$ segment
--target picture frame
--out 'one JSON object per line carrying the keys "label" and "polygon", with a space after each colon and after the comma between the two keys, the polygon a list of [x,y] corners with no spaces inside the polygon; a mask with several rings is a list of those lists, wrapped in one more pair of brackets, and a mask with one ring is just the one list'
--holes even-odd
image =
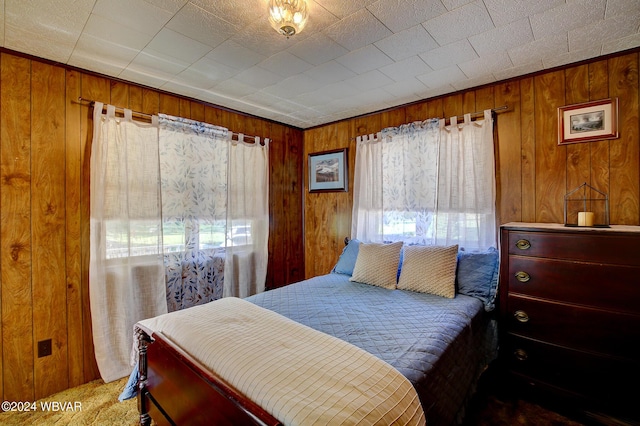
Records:
{"label": "picture frame", "polygon": [[309,192],[348,192],[348,148],[333,150],[308,154],[309,184]]}
{"label": "picture frame", "polygon": [[618,138],[618,98],[609,98],[606,99],[565,106],[558,108],[558,145],[595,141]]}

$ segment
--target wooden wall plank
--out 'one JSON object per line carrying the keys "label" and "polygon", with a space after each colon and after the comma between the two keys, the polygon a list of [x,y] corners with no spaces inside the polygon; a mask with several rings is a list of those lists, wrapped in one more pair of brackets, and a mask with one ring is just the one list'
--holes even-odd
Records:
{"label": "wooden wall plank", "polygon": [[[0,53],[0,165],[1,167],[2,153],[2,133],[1,129],[2,105],[2,80],[1,76],[2,68],[2,56]],[[4,398],[4,381],[3,372],[4,368],[3,363],[2,349],[0,349],[0,397]],[[0,279],[0,342],[3,342],[2,309],[2,292],[1,277]],[[2,187],[0,184],[0,218],[2,218]],[[1,269],[2,244],[0,240],[0,267]],[[0,171],[0,178],[1,176],[1,169]]]}
{"label": "wooden wall plank", "polygon": [[[567,157],[566,172],[567,170],[567,179],[565,193],[570,191],[585,183],[591,185],[591,157],[590,153],[591,147],[591,143],[578,143],[574,144],[566,145]],[[565,69],[565,105],[571,105],[589,101],[588,69],[588,65],[575,66]],[[577,223],[577,214],[570,213],[567,218],[568,223]],[[591,210],[590,204],[587,208]]]}
{"label": "wooden wall plank", "polygon": [[[608,140],[588,143],[591,147],[590,154],[590,171],[591,185],[598,190],[610,194],[610,188],[609,157],[610,141]],[[597,100],[609,98],[609,82],[608,61],[602,60],[589,64],[589,100]]]}
{"label": "wooden wall plank", "polygon": [[0,128],[2,145],[0,149],[0,263],[2,290],[2,347],[4,391],[3,400],[18,401],[34,401],[33,312],[32,276],[31,205],[30,195],[31,177],[31,107],[30,102],[31,64],[30,60],[1,52],[1,63],[0,78],[3,82],[0,94]]}
{"label": "wooden wall plank", "polygon": [[[31,101],[32,115],[31,141],[32,145],[31,197],[32,241],[32,268],[34,347],[35,368],[34,372],[35,398],[38,399],[68,388],[67,315],[65,248],[65,109],[65,73],[63,68],[34,61],[32,65]],[[52,339],[52,355],[38,357],[37,342]]]}
{"label": "wooden wall plank", "polygon": [[496,106],[508,105],[511,110],[496,114],[496,140],[498,147],[498,154],[496,159],[497,167],[496,174],[498,189],[497,195],[499,208],[497,210],[499,223],[522,220],[522,171],[521,152],[522,146],[520,121],[521,117],[520,96],[520,86],[518,82],[509,82],[497,86],[495,93],[495,100]]}
{"label": "wooden wall plank", "polygon": [[619,98],[619,121],[620,137],[610,141],[610,172],[611,176],[610,209],[610,222],[618,224],[636,224],[640,215],[640,166],[637,160],[640,158],[638,90],[639,86],[638,77],[638,52],[617,57],[609,59],[610,80],[610,96]]}
{"label": "wooden wall plank", "polygon": [[159,108],[158,112],[175,116],[180,116],[180,100],[177,96],[169,95],[161,92],[159,99]]}
{"label": "wooden wall plank", "polygon": [[130,100],[129,91],[130,87],[127,83],[120,81],[110,81],[110,99],[109,103],[119,108],[130,108]]}
{"label": "wooden wall plank", "polygon": [[81,96],[80,75],[77,71],[68,70],[66,74],[65,145],[65,165],[66,169],[65,196],[66,229],[65,234],[67,301],[67,340],[69,373],[68,378],[69,387],[74,387],[84,383],[84,366],[83,313],[81,279],[81,169],[81,104],[76,100]]}
{"label": "wooden wall plank", "polygon": [[535,84],[536,168],[536,221],[547,222],[563,223],[564,212],[563,203],[566,185],[566,147],[557,145],[557,108],[564,105],[564,71],[556,71],[534,77]]}
{"label": "wooden wall plank", "polygon": [[536,160],[535,141],[536,133],[535,120],[536,122],[535,108],[534,79],[531,77],[520,80],[521,106],[520,120],[521,126],[521,151],[522,173],[522,198],[521,202],[522,214],[522,221],[529,222],[536,222],[536,176],[535,172],[536,168]]}

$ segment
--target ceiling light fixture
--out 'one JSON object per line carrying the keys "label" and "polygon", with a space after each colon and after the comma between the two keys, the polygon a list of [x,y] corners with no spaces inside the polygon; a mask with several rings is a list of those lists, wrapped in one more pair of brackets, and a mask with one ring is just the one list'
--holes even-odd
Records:
{"label": "ceiling light fixture", "polygon": [[279,33],[289,38],[303,30],[308,18],[307,0],[269,0],[269,4],[268,8],[269,14],[269,21],[272,27]]}

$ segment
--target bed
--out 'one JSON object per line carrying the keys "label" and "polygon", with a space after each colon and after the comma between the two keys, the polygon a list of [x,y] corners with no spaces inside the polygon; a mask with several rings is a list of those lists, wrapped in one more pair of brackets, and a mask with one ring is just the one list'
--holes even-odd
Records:
{"label": "bed", "polygon": [[[446,425],[460,423],[480,375],[497,354],[497,334],[493,311],[497,286],[498,252],[494,249],[480,253],[467,253],[452,247],[447,248],[446,262],[442,263],[443,254],[423,253],[423,248],[395,247],[390,262],[379,249],[390,251],[391,245],[365,245],[353,240],[348,243],[331,273],[232,302],[243,302],[234,312],[255,312],[244,319],[266,312],[284,323],[267,327],[291,336],[290,324],[318,334],[277,344],[291,349],[298,342],[303,342],[308,351],[297,348],[294,352],[311,352],[317,355],[327,343],[310,346],[315,337],[336,339],[329,342],[345,343],[346,349],[356,351],[334,364],[323,365],[319,370],[332,370],[328,378],[352,374],[348,369],[359,356],[372,358],[386,375],[400,374],[394,389],[403,389],[402,379],[411,384],[406,400],[418,398],[423,420],[430,425]],[[237,339],[255,344],[260,337],[236,338],[236,326],[245,320],[234,322],[232,307],[230,316],[199,324],[200,318],[226,309],[215,301],[201,308],[202,314],[186,309],[183,330],[151,318],[139,323],[135,327],[139,361],[138,400],[141,424],[149,424],[151,417],[158,424],[297,424],[254,391],[262,382],[246,385],[247,365],[241,366],[240,380],[221,373],[220,365],[209,359],[227,356],[234,361],[253,351],[250,346],[243,348]],[[267,359],[266,364],[256,367],[255,375],[295,361],[278,355],[268,360],[273,348],[258,346],[259,355],[250,365]],[[285,406],[299,388],[322,380],[315,377],[306,381],[303,373],[293,388],[286,389]],[[426,276],[447,283],[444,290],[435,287],[421,288]],[[373,399],[374,387],[353,390],[361,393],[353,399]],[[389,395],[380,390],[380,406],[386,410],[385,401],[399,392],[391,390]],[[266,377],[293,376],[291,372],[278,371]],[[312,372],[314,367],[294,367],[296,372]],[[407,404],[402,411],[411,411],[410,401],[400,401],[393,404]],[[249,328],[258,329],[267,319],[260,319]],[[278,335],[266,337],[269,342],[279,341]],[[355,380],[350,378],[339,386],[346,387]],[[209,336],[200,338],[187,335],[192,328],[196,336]],[[378,280],[384,274],[388,279],[387,284]],[[257,332],[262,338],[268,330],[262,329]],[[212,346],[221,352],[211,356]],[[316,398],[307,395],[300,397],[308,401]],[[195,348],[193,342],[199,342],[201,348]],[[331,357],[322,353],[322,361]],[[320,391],[311,389],[312,396]]]}

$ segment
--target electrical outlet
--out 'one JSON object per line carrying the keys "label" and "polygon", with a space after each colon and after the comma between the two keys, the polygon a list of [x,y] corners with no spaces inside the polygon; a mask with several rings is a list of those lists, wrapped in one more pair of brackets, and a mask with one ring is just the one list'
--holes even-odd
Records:
{"label": "electrical outlet", "polygon": [[37,345],[38,345],[38,358],[48,356],[52,354],[52,339],[46,339],[48,340],[39,341]]}

